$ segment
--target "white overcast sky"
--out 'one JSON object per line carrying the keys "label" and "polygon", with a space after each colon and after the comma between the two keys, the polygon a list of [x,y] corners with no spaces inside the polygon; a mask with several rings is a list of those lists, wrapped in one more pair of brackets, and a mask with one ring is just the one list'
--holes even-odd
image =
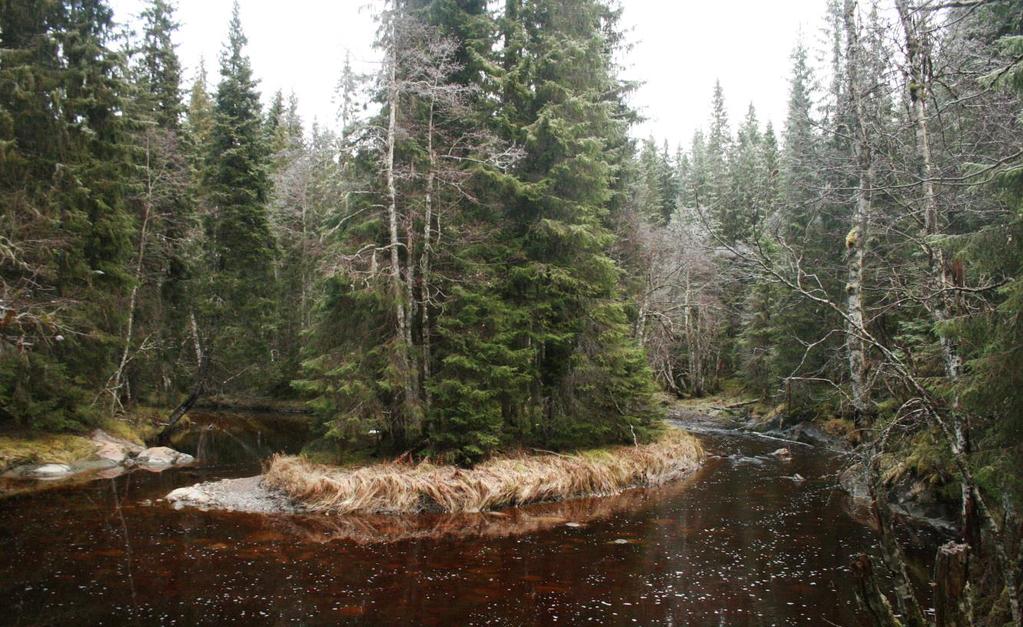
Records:
{"label": "white overcast sky", "polygon": [[[629,55],[627,77],[644,82],[632,102],[649,120],[633,131],[636,136],[687,144],[695,128],[705,127],[714,80],[721,80],[733,124],[743,115],[751,101],[755,104],[762,122],[771,120],[779,130],[784,119],[791,51],[800,36],[812,48],[817,44],[826,0],[740,0],[720,1],[672,0],[624,0],[624,21],[635,47]],[[241,20],[250,44],[248,50],[265,103],[276,89],[296,92],[307,127],[315,117],[322,124],[335,124],[334,90],[347,49],[359,71],[372,71],[376,54],[371,46],[376,26],[365,0],[241,0]],[[215,82],[221,46],[225,39],[232,0],[177,0],[179,53],[186,68],[186,80],[190,80],[202,57]],[[144,6],[143,0],[109,0],[118,22],[132,22]]]}

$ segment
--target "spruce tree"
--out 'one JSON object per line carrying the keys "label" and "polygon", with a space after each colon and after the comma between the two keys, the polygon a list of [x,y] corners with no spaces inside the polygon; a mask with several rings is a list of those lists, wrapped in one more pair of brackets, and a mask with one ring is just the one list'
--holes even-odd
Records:
{"label": "spruce tree", "polygon": [[[272,344],[279,360],[275,385],[278,394],[290,392],[290,381],[298,376],[303,328],[308,324],[311,305],[312,273],[316,266],[312,255],[323,208],[316,203],[317,169],[323,156],[313,153],[314,146],[306,144],[296,96],[292,95],[286,105],[279,91],[267,115],[267,137],[272,155],[272,175],[273,189],[270,202],[270,222],[278,248],[274,273],[278,280],[274,316],[278,328]],[[322,137],[316,137],[316,149],[324,146]],[[328,144],[326,148],[332,152],[336,148]]]}
{"label": "spruce tree", "polygon": [[[999,291],[995,307],[980,316],[967,317],[953,322],[939,331],[951,334],[965,345],[975,347],[967,363],[966,374],[955,387],[969,409],[985,419],[989,427],[980,447],[988,450],[978,456],[978,465],[984,465],[982,476],[990,489],[1010,494],[1018,501],[1023,499],[1023,481],[1014,473],[1018,468],[1018,460],[1012,451],[1023,441],[1023,348],[1023,252],[1023,160],[1013,159],[990,183],[991,190],[1002,198],[1012,213],[1007,223],[980,228],[966,237],[966,244],[952,268],[973,267],[970,276],[975,282],[986,276],[1004,276],[1008,281]],[[987,43],[1002,64],[985,77],[984,84],[1023,97],[1023,68],[1014,60],[1023,55],[1023,36],[1015,33],[1013,25],[1019,17],[996,6],[981,14],[987,28],[997,33],[1008,33]]]}
{"label": "spruce tree", "polygon": [[[183,379],[177,367],[187,335],[192,257],[188,241],[193,233],[195,215],[191,193],[191,174],[181,126],[183,108],[180,85],[180,65],[172,37],[177,28],[170,5],[162,0],[154,0],[143,12],[143,40],[129,69],[134,88],[123,115],[131,124],[133,175],[129,204],[137,224],[131,267],[133,281],[128,304],[128,318],[119,362],[108,386],[115,409],[147,395],[153,400],[165,400],[167,392],[176,392]],[[158,391],[163,394],[158,399],[151,396]],[[149,349],[141,350],[148,343]]]}
{"label": "spruce tree", "polygon": [[531,399],[519,411],[528,418],[520,424],[528,436],[558,446],[630,440],[637,431],[641,434],[654,414],[650,401],[651,376],[642,353],[633,342],[619,290],[619,269],[606,253],[612,237],[606,226],[617,164],[604,151],[619,138],[624,120],[612,116],[621,91],[611,60],[614,46],[604,26],[616,17],[603,3],[592,0],[561,2],[535,0],[509,3],[507,11],[524,25],[523,37],[513,33],[506,43],[506,81],[525,84],[505,85],[505,94],[511,94],[505,116],[516,127],[527,130],[525,141],[526,156],[516,174],[515,195],[506,208],[514,252],[504,289],[510,304],[524,312],[529,322],[518,341],[533,353]]}
{"label": "spruce tree", "polygon": [[174,19],[174,8],[165,0],[152,0],[141,15],[143,21],[144,37],[141,51],[142,55],[142,66],[139,78],[141,97],[153,110],[156,124],[162,128],[175,131],[179,128],[183,111],[181,88],[182,73],[180,61],[176,52],[173,37],[179,26]]}
{"label": "spruce tree", "polygon": [[730,201],[728,207],[718,213],[718,226],[728,241],[747,242],[761,225],[766,209],[762,204],[761,195],[765,178],[764,172],[766,165],[763,161],[762,137],[754,106],[750,104],[747,114],[738,130],[736,140],[728,163],[730,180],[729,191]]}
{"label": "spruce tree", "polygon": [[661,215],[657,218],[660,223],[667,224],[675,213],[678,205],[679,183],[677,176],[678,169],[677,164],[673,163],[669,150],[668,142],[665,140],[659,156],[657,177],[658,189],[661,200]]}
{"label": "spruce tree", "polygon": [[[831,295],[837,297],[841,292],[841,283],[836,271],[841,259],[841,251],[833,244],[841,227],[830,210],[822,191],[825,187],[820,177],[823,143],[815,128],[819,123],[813,112],[813,75],[808,63],[806,47],[799,43],[793,51],[787,114],[783,132],[783,148],[779,157],[780,178],[780,195],[773,235],[791,247],[795,246],[804,257],[802,263],[815,272]],[[787,398],[797,404],[815,399],[801,393],[805,388],[789,381],[788,377],[827,375],[834,353],[840,349],[840,337],[827,332],[840,324],[836,313],[785,290],[773,301],[771,318],[774,322],[769,371],[776,384],[774,390],[788,388]],[[771,249],[779,261],[790,262],[783,251]]]}
{"label": "spruce tree", "polygon": [[662,176],[662,170],[668,167],[662,160],[652,137],[643,141],[638,158],[637,202],[645,218],[655,223],[662,223],[671,212],[665,202],[665,193]]}
{"label": "spruce tree", "polygon": [[205,163],[204,184],[210,214],[206,217],[208,283],[205,287],[204,311],[207,324],[214,338],[209,350],[219,365],[221,379],[233,378],[234,388],[255,391],[272,360],[271,341],[274,331],[273,308],[274,283],[273,264],[275,245],[270,228],[267,209],[270,187],[268,172],[269,154],[264,135],[263,117],[250,62],[244,51],[246,40],[241,27],[238,2],[233,7],[227,42],[221,55],[220,81],[214,98],[213,117]]}
{"label": "spruce tree", "polygon": [[689,151],[689,166],[684,188],[686,197],[688,201],[687,208],[705,208],[711,200],[708,182],[709,178],[706,143],[704,134],[700,129],[694,132]]}
{"label": "spruce tree", "polygon": [[200,60],[196,76],[190,88],[188,102],[185,113],[184,136],[186,142],[193,175],[193,181],[200,184],[203,179],[207,157],[210,151],[209,143],[213,126],[213,102],[209,92],[208,77],[204,60]]}
{"label": "spruce tree", "polygon": [[31,1],[4,5],[0,13],[0,202],[4,209],[0,221],[0,276],[4,292],[0,358],[0,417],[17,424],[54,430],[81,427],[94,418],[88,400],[96,396],[114,366],[123,322],[126,290],[130,280],[124,265],[130,250],[131,220],[124,206],[127,172],[120,58],[108,48],[113,28],[111,11],[103,0],[80,0],[73,2]]}
{"label": "spruce tree", "polygon": [[711,107],[711,118],[703,156],[705,161],[707,190],[703,201],[714,223],[713,227],[719,237],[727,243],[733,243],[740,239],[742,235],[738,222],[739,210],[735,205],[730,191],[731,187],[728,174],[728,159],[731,153],[732,139],[723,90],[719,80],[714,85]]}

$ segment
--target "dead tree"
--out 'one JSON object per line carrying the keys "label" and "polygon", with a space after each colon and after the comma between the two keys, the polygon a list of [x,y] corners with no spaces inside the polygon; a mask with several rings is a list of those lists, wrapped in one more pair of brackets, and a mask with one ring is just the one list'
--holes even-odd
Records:
{"label": "dead tree", "polygon": [[403,282],[400,250],[404,245],[408,251],[409,242],[402,242],[399,237],[398,226],[398,194],[395,176],[395,149],[397,142],[397,117],[402,95],[399,84],[398,75],[399,58],[401,45],[399,23],[401,16],[396,3],[389,16],[386,58],[386,104],[388,115],[385,145],[384,168],[387,190],[387,218],[389,241],[390,274],[389,278],[394,307],[396,344],[395,357],[404,395],[405,404],[399,439],[403,439],[410,426],[409,417],[416,403],[416,387],[414,371],[410,364],[412,351],[407,299]]}
{"label": "dead tree", "polygon": [[934,597],[935,615],[934,624],[938,627],[968,627],[974,624],[969,576],[969,545],[950,542],[939,547],[934,565]]}
{"label": "dead tree", "polygon": [[[928,14],[910,6],[909,0],[897,0],[896,4],[905,39],[907,92],[914,125],[924,220],[922,243],[928,258],[928,282],[933,295],[923,301],[934,322],[941,326],[953,317],[952,295],[956,282],[952,274],[952,265],[946,257],[941,244],[934,241],[941,233],[934,178],[935,174],[928,123],[927,102],[930,92],[929,68],[931,64],[930,51]],[[962,538],[976,550],[979,542],[974,503],[967,483],[961,482],[961,504]],[[953,385],[959,380],[962,364],[958,342],[946,333],[939,336],[946,376]],[[957,421],[953,429],[958,446],[967,456],[971,449],[968,425],[965,421]]]}
{"label": "dead tree", "polygon": [[846,300],[847,328],[846,334],[852,403],[857,420],[861,419],[868,413],[869,395],[867,376],[867,347],[858,330],[864,326],[866,318],[863,299],[866,248],[870,234],[872,192],[874,185],[874,161],[868,120],[864,99],[864,83],[859,74],[862,68],[862,57],[858,22],[856,18],[857,4],[855,0],[845,0],[844,12],[847,64],[846,78],[849,95],[852,101],[855,124],[855,137],[854,142],[858,183],[851,228],[845,240],[847,267]]}

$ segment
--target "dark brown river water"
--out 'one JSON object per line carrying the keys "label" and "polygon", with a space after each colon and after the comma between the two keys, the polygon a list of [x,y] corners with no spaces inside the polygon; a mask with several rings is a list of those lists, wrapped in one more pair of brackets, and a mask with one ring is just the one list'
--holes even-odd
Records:
{"label": "dark brown river water", "polygon": [[[820,449],[793,446],[794,460],[785,464],[766,455],[780,443],[750,437],[715,434],[701,436],[712,457],[698,475],[683,483],[606,498],[537,506],[497,516],[427,517],[414,520],[270,516],[177,510],[157,500],[174,488],[213,478],[255,475],[261,459],[274,450],[296,450],[306,434],[296,419],[248,418],[237,428],[238,416],[207,416],[179,446],[205,455],[204,466],[153,473],[143,472],[0,499],[0,623],[13,625],[172,624],[428,624],[432,625],[663,624],[702,625],[859,624],[847,563],[852,554],[873,548],[873,534],[846,515],[842,495],[833,488],[841,459]],[[808,479],[801,484],[786,478],[796,473]]]}

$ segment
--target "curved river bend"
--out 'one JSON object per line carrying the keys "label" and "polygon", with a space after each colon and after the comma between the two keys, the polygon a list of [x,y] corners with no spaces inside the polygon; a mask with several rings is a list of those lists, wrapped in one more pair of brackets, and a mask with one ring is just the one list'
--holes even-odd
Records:
{"label": "curved river bend", "polygon": [[[795,446],[791,463],[767,456],[780,443],[724,433],[701,435],[711,458],[696,476],[680,484],[604,498],[536,506],[492,516],[421,517],[415,521],[256,515],[173,509],[158,499],[174,488],[213,478],[252,475],[272,447],[294,450],[305,437],[293,418],[247,418],[248,427],[239,431],[230,415],[211,415],[179,446],[206,459],[200,467],[153,474],[142,472],[0,499],[0,594],[6,609],[0,616],[3,624],[224,624],[500,624],[690,624],[694,625],[859,624],[847,563],[852,554],[873,548],[873,534],[848,516],[834,480],[841,461],[823,450]],[[798,473],[807,480],[801,483],[788,478]]]}

